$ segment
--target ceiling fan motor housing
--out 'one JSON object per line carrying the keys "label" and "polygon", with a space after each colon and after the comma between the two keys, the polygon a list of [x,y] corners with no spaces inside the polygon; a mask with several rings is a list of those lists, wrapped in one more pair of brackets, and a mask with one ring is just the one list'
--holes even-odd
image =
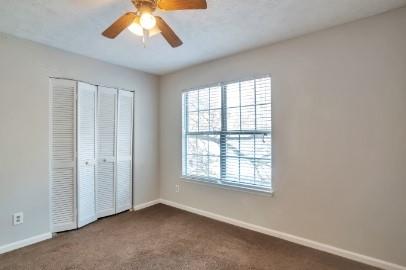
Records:
{"label": "ceiling fan motor housing", "polygon": [[146,12],[151,13],[156,10],[157,5],[157,1],[153,0],[132,0],[132,2],[137,9],[140,13]]}

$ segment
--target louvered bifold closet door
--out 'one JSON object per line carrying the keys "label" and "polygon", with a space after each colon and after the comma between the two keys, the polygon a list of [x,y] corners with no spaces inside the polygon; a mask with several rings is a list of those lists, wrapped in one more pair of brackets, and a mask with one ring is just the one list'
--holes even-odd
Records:
{"label": "louvered bifold closet door", "polygon": [[118,111],[117,140],[117,163],[116,186],[116,213],[130,209],[132,205],[132,158],[133,124],[133,107],[134,93],[129,91],[119,90]]}
{"label": "louvered bifold closet door", "polygon": [[74,229],[77,227],[76,216],[76,173],[75,169],[76,155],[75,151],[76,143],[76,119],[75,115],[76,111],[76,90],[77,84],[75,81],[55,79],[50,79],[50,113],[49,118],[50,130],[50,172],[51,214],[51,228],[52,232],[56,232]]}
{"label": "louvered bifold closet door", "polygon": [[97,219],[96,214],[95,181],[95,131],[97,87],[89,84],[78,82],[78,103],[77,107],[78,135],[78,174],[77,178],[78,204],[78,227],[81,227],[94,221]]}
{"label": "louvered bifold closet door", "polygon": [[101,217],[114,214],[115,212],[115,173],[116,147],[116,134],[117,102],[117,90],[115,89],[103,87],[98,87],[98,101],[96,123],[97,128],[96,149],[96,158],[97,162],[96,167],[96,207],[97,217]]}

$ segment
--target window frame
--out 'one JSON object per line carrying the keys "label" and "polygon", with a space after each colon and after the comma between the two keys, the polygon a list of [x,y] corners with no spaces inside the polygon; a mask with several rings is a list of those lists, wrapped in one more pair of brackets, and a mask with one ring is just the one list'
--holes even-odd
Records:
{"label": "window frame", "polygon": [[[273,151],[272,120],[270,130],[245,130],[227,131],[227,90],[226,86],[231,84],[254,80],[270,78],[270,91],[271,103],[270,117],[272,118],[272,78],[270,74],[266,74],[235,80],[218,82],[199,87],[190,88],[182,91],[181,93],[182,105],[182,140],[181,163],[181,179],[187,182],[194,183],[198,183],[208,185],[213,185],[225,189],[242,191],[252,193],[261,193],[267,195],[273,195],[273,170],[271,170],[270,186],[268,187],[246,183],[227,181],[225,177],[223,177],[225,174],[225,164],[227,160],[227,155],[222,153],[226,150],[222,148],[226,146],[225,140],[227,135],[239,135],[243,134],[252,135],[262,135],[271,137],[271,168],[273,165]],[[206,131],[188,132],[188,120],[189,112],[186,107],[187,105],[186,94],[190,92],[215,87],[221,87],[221,127],[220,131]],[[195,135],[220,135],[220,177],[218,178],[207,176],[199,176],[187,175],[187,158],[188,154],[187,149],[187,137]],[[255,107],[258,105],[255,100]]]}

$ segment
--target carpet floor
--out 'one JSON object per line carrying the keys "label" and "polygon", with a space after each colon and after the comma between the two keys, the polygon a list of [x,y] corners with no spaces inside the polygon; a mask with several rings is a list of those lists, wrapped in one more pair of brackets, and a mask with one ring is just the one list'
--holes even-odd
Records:
{"label": "carpet floor", "polygon": [[246,269],[257,270],[261,269],[274,270],[306,269],[317,270],[343,269],[348,270],[370,270],[376,268],[268,236],[216,221],[160,204],[135,212],[127,212],[114,216],[102,219],[81,229],[58,234],[52,239],[14,251],[0,255],[0,269],[40,269],[45,270],[66,269],[124,269],[138,269],[147,270],[154,269],[195,270],[205,269],[210,270],[220,269],[225,270]]}

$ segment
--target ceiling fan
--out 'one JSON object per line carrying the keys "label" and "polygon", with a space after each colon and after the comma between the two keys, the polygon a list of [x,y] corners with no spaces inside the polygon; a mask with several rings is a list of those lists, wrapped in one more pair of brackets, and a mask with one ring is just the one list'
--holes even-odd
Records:
{"label": "ceiling fan", "polygon": [[161,33],[170,45],[174,48],[184,44],[181,40],[164,20],[159,16],[153,16],[152,14],[157,8],[168,11],[194,9],[207,9],[207,4],[206,0],[131,0],[137,10],[133,12],[127,12],[118,19],[101,34],[106,37],[112,39],[118,36],[121,32],[127,28],[132,32],[138,36],[142,36],[145,43],[145,37],[150,37],[159,33]]}

